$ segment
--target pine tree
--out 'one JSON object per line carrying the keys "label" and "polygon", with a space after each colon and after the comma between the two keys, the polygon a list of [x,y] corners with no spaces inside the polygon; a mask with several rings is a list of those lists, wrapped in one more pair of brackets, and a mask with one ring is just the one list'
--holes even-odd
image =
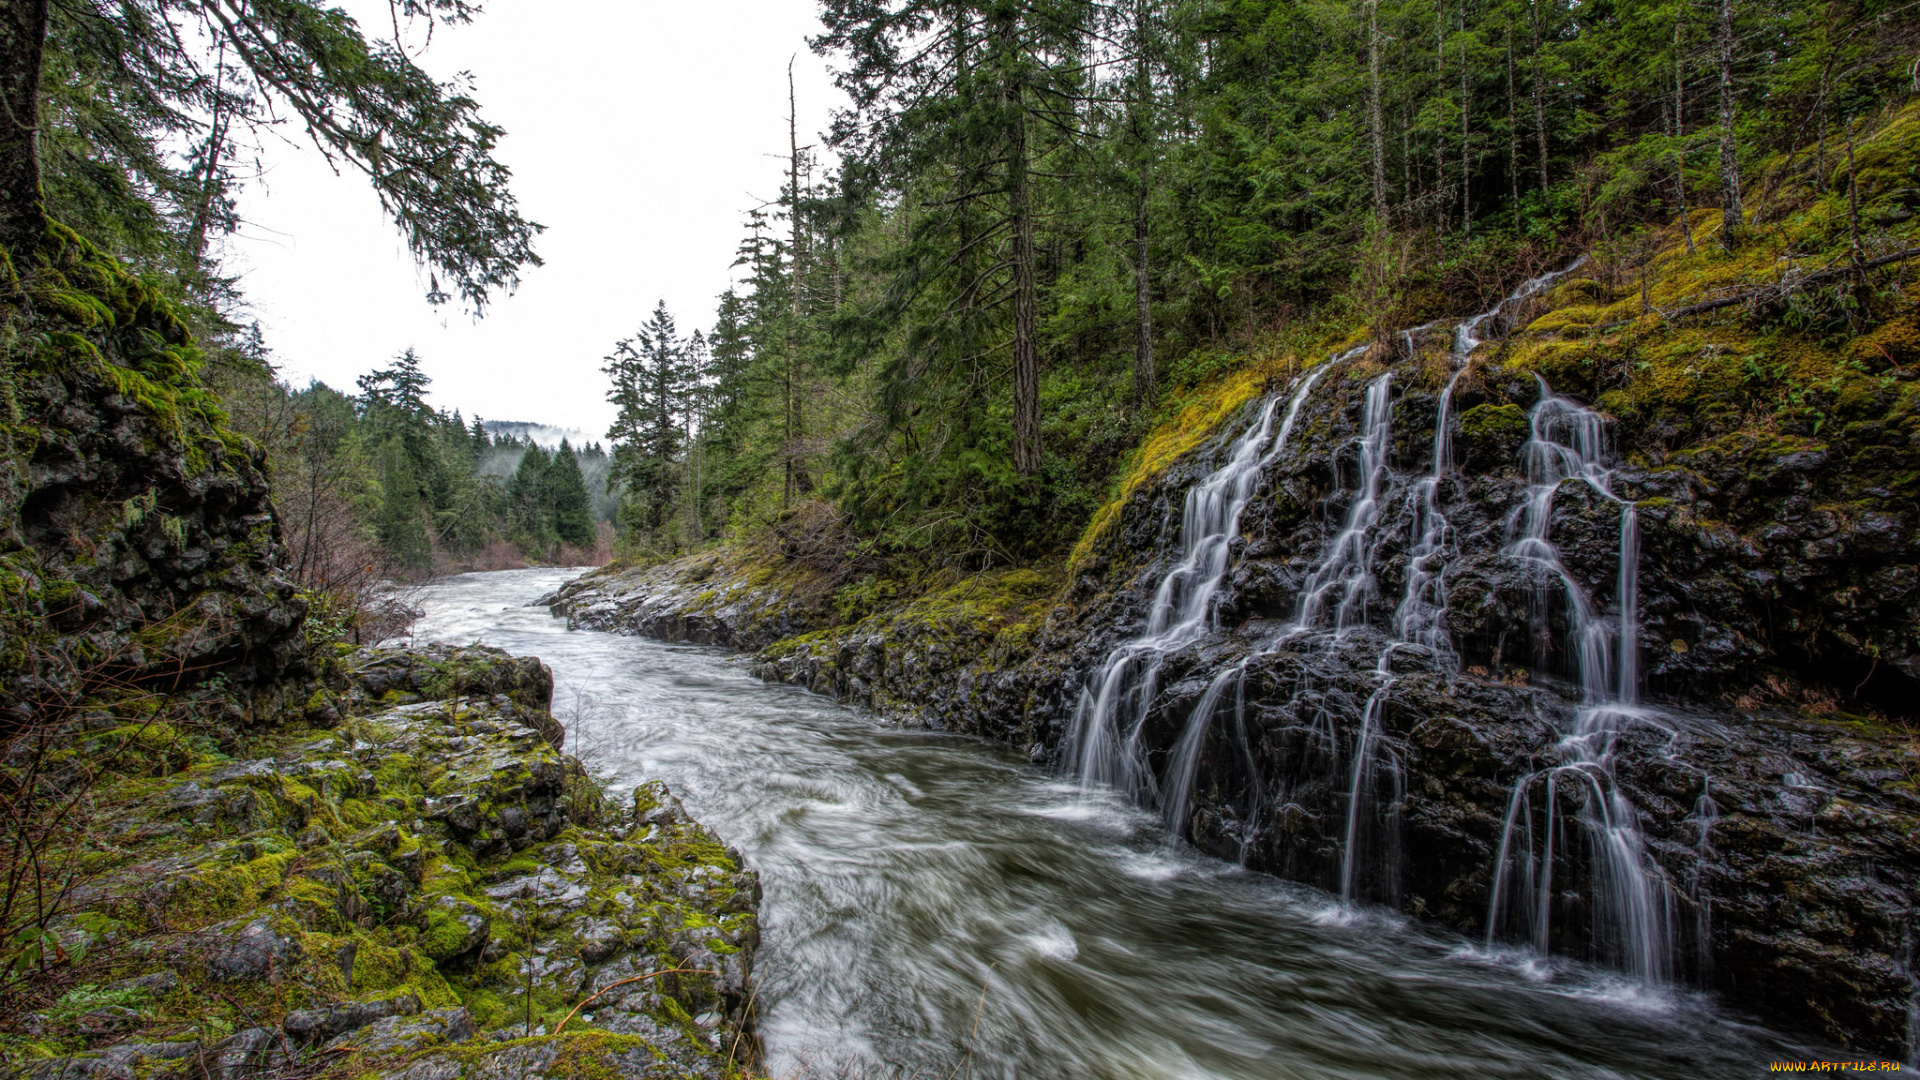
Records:
{"label": "pine tree", "polygon": [[398,438],[390,438],[382,444],[378,457],[381,488],[381,500],[373,524],[381,544],[399,564],[412,568],[426,567],[432,560],[432,545],[426,525],[428,514],[416,476],[403,444]]}
{"label": "pine tree", "polygon": [[507,496],[513,531],[534,549],[544,550],[551,542],[553,517],[548,478],[550,459],[544,449],[530,442],[526,448],[507,487]]}
{"label": "pine tree", "polygon": [[[317,0],[222,5],[185,0],[10,1],[0,8],[0,244],[15,250],[17,263],[43,238],[49,212],[62,216],[106,202],[122,207],[151,198],[149,219],[180,221],[174,243],[194,263],[201,258],[209,220],[220,216],[220,158],[233,125],[265,127],[293,114],[329,161],[362,173],[415,256],[430,269],[430,300],[448,301],[439,276],[475,311],[483,309],[490,295],[513,288],[523,267],[540,264],[530,245],[540,226],[522,219],[508,187],[509,171],[491,156],[503,130],[485,121],[462,81],[439,83],[397,41],[368,40],[356,22]],[[393,8],[396,40],[401,17],[465,22],[478,10],[470,0],[410,0]],[[171,144],[199,137],[204,116],[212,116],[212,131],[184,171],[171,166]],[[41,153],[49,137],[67,143],[60,153]]]}
{"label": "pine tree", "polygon": [[608,436],[613,445],[613,477],[625,486],[624,519],[630,530],[656,544],[664,537],[681,489],[681,455],[685,439],[683,425],[691,383],[686,344],[679,336],[674,320],[662,300],[635,337],[617,342],[604,370],[613,380],[608,399],[619,409]]}
{"label": "pine tree", "polygon": [[546,485],[551,493],[552,529],[561,542],[577,546],[590,545],[594,539],[594,526],[590,499],[576,454],[564,437],[547,470]]}

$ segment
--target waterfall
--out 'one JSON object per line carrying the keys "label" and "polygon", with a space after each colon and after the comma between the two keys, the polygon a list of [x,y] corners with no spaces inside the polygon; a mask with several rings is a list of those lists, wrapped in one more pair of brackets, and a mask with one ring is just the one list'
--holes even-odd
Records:
{"label": "waterfall", "polygon": [[1455,328],[1454,353],[1463,357],[1468,355],[1483,341],[1477,334],[1482,326],[1501,315],[1509,305],[1530,299],[1584,264],[1588,259],[1583,254],[1561,270],[1549,272],[1525,281],[1499,303],[1487,311],[1470,317]]}
{"label": "waterfall", "polygon": [[[1436,404],[1430,473],[1416,483],[1410,495],[1411,531],[1404,592],[1392,619],[1393,640],[1382,652],[1375,670],[1380,681],[1367,699],[1355,739],[1342,850],[1340,889],[1343,900],[1356,900],[1360,836],[1386,704],[1396,680],[1388,665],[1395,646],[1405,642],[1426,647],[1443,663],[1451,659],[1451,642],[1445,630],[1446,593],[1444,567],[1450,526],[1440,499],[1441,484],[1452,467],[1451,403],[1456,386],[1466,372],[1471,352],[1481,343],[1478,330],[1513,304],[1534,296],[1585,262],[1584,256],[1563,269],[1527,280],[1492,308],[1462,321],[1454,331],[1450,358],[1454,369]],[[1310,627],[1333,580],[1344,575],[1347,587],[1336,622],[1337,633],[1352,627],[1351,609],[1358,599],[1364,623],[1364,600],[1372,582],[1365,533],[1378,516],[1378,478],[1386,473],[1385,450],[1389,436],[1388,375],[1369,386],[1363,426],[1367,433],[1361,448],[1363,494],[1357,496],[1346,525],[1315,570],[1295,618],[1295,630]],[[1415,333],[1430,328],[1430,323],[1402,333],[1403,348],[1409,359],[1416,353]],[[1398,759],[1389,759],[1397,785],[1401,773]],[[1398,793],[1391,810],[1398,813]]]}
{"label": "waterfall", "polygon": [[1466,371],[1464,354],[1455,351],[1456,370],[1441,393],[1436,412],[1432,451],[1434,464],[1430,474],[1417,483],[1412,495],[1413,543],[1409,550],[1406,587],[1393,619],[1396,639],[1419,644],[1444,657],[1452,651],[1442,623],[1447,600],[1443,575],[1445,547],[1450,527],[1439,500],[1439,488],[1451,466],[1452,451],[1450,406],[1455,386]]}
{"label": "waterfall", "polygon": [[1212,682],[1192,711],[1169,760],[1162,802],[1163,817],[1169,830],[1178,836],[1185,833],[1193,783],[1209,725],[1227,689],[1231,686],[1235,694],[1235,715],[1238,728],[1244,712],[1244,683],[1245,661],[1222,671]]}
{"label": "waterfall", "polygon": [[[1159,664],[1166,655],[1212,631],[1212,603],[1228,567],[1232,540],[1238,535],[1238,522],[1265,468],[1284,451],[1302,405],[1327,366],[1322,366],[1299,380],[1277,432],[1272,430],[1279,397],[1268,398],[1252,425],[1233,444],[1226,463],[1188,490],[1182,520],[1183,557],[1157,587],[1144,633],[1112,650],[1090,688],[1083,689],[1069,731],[1067,768],[1078,776],[1083,786],[1106,785],[1121,787],[1142,802],[1158,801],[1159,793],[1140,741],[1155,689]],[[1198,708],[1189,723],[1196,761],[1207,717]],[[1182,800],[1192,777],[1184,780]],[[1169,818],[1181,810],[1168,806]]]}
{"label": "waterfall", "polygon": [[[1503,828],[1488,915],[1487,938],[1490,945],[1501,930],[1503,915],[1517,914],[1526,921],[1535,950],[1545,953],[1550,945],[1555,838],[1567,832],[1560,798],[1563,781],[1580,804],[1576,820],[1590,842],[1594,888],[1591,933],[1596,950],[1647,982],[1666,982],[1671,976],[1672,894],[1664,875],[1646,854],[1637,810],[1614,779],[1614,747],[1619,735],[1637,725],[1660,726],[1656,715],[1638,707],[1637,614],[1638,578],[1638,525],[1633,505],[1612,493],[1602,418],[1590,409],[1555,395],[1542,379],[1523,454],[1530,481],[1526,499],[1510,523],[1509,555],[1534,568],[1541,580],[1534,607],[1537,638],[1547,635],[1547,596],[1555,581],[1566,604],[1567,651],[1582,701],[1557,747],[1561,763],[1522,777],[1515,784]],[[1605,615],[1563,563],[1550,537],[1553,497],[1567,481],[1580,481],[1621,508],[1614,616]],[[1544,779],[1546,793],[1540,812],[1545,835],[1536,852],[1531,789]],[[1517,861],[1521,880],[1510,882]]]}
{"label": "waterfall", "polygon": [[1341,531],[1323,551],[1300,594],[1293,623],[1294,632],[1312,629],[1325,617],[1329,597],[1337,591],[1340,597],[1334,612],[1334,629],[1341,632],[1366,623],[1366,602],[1372,591],[1371,552],[1367,536],[1378,519],[1382,485],[1386,477],[1392,413],[1389,372],[1378,377],[1367,387],[1358,460],[1358,484]]}
{"label": "waterfall", "polygon": [[[1343,352],[1298,382],[1275,432],[1278,398],[1266,400],[1253,424],[1231,445],[1226,462],[1187,492],[1180,533],[1182,558],[1157,585],[1143,632],[1113,649],[1082,690],[1065,741],[1064,767],[1086,787],[1113,786],[1158,809],[1171,832],[1187,833],[1196,780],[1214,720],[1229,710],[1251,767],[1245,736],[1245,659],[1214,674],[1178,732],[1158,777],[1150,762],[1147,724],[1165,657],[1216,630],[1213,611],[1241,516],[1263,472],[1284,451],[1301,407],[1324,372],[1368,353],[1370,344]],[[1410,488],[1406,578],[1351,745],[1353,757],[1332,763],[1348,793],[1338,884],[1343,898],[1356,899],[1365,866],[1361,840],[1374,816],[1375,790],[1390,774],[1394,790],[1386,821],[1389,858],[1396,843],[1404,777],[1402,763],[1386,737],[1385,721],[1396,676],[1389,666],[1396,647],[1417,644],[1450,667],[1453,648],[1445,627],[1447,597],[1444,574],[1451,534],[1441,494],[1453,467],[1452,400],[1483,329],[1581,264],[1528,280],[1489,310],[1467,319],[1454,329],[1450,359],[1454,369],[1436,402],[1431,469]],[[1335,472],[1351,478],[1350,501],[1339,529],[1316,554],[1279,640],[1312,634],[1331,648],[1367,626],[1376,591],[1374,556],[1383,508],[1396,483],[1389,465],[1393,417],[1391,371],[1367,383],[1357,438],[1335,449]],[[1576,434],[1571,441],[1593,452],[1542,461],[1539,475],[1599,466],[1598,418],[1591,439]],[[1544,552],[1551,491],[1539,491],[1540,512],[1525,518],[1525,530]],[[1333,749],[1343,744],[1334,715],[1315,719],[1314,729]],[[1426,325],[1399,332],[1402,350],[1411,359]],[[1536,427],[1556,428],[1566,417],[1536,412]],[[1542,456],[1566,441],[1536,436]],[[1607,669],[1636,682],[1624,666],[1609,660]]]}
{"label": "waterfall", "polygon": [[[1451,643],[1445,630],[1446,591],[1443,574],[1450,528],[1440,498],[1441,485],[1452,466],[1451,401],[1474,348],[1482,342],[1477,331],[1512,305],[1538,293],[1583,263],[1581,258],[1564,269],[1527,280],[1490,310],[1471,317],[1455,328],[1450,358],[1454,369],[1436,404],[1430,473],[1415,484],[1409,496],[1411,521],[1405,587],[1392,619],[1392,639],[1384,648],[1374,669],[1378,682],[1367,698],[1353,742],[1353,758],[1347,778],[1347,808],[1341,852],[1340,891],[1343,900],[1357,900],[1361,839],[1376,771],[1386,706],[1397,679],[1388,664],[1396,646],[1413,643],[1429,649],[1443,664],[1452,657]],[[1387,478],[1392,414],[1390,372],[1368,384],[1363,411],[1357,484],[1342,529],[1322,551],[1300,595],[1288,636],[1322,629],[1335,594],[1331,628],[1335,642],[1365,623],[1374,582],[1370,534],[1379,517],[1383,485]],[[1396,784],[1396,795],[1389,807],[1389,838],[1396,842],[1401,764],[1389,751],[1388,764]],[[1428,324],[1401,332],[1402,348],[1409,359],[1417,353],[1415,334],[1432,326]]]}

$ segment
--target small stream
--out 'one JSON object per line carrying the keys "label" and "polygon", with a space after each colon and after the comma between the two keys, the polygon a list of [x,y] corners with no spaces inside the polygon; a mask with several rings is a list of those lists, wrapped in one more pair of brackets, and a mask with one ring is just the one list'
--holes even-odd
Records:
{"label": "small stream", "polygon": [[764,684],[724,650],[578,631],[530,604],[572,576],[571,570],[528,570],[462,575],[424,588],[417,639],[485,643],[544,659],[556,673],[555,713],[570,726],[569,749],[621,788],[660,778],[762,874],[765,892],[758,971],[768,1070],[776,1077],[1207,1078],[1752,1078],[1771,1061],[1831,1057],[1741,1020],[1700,995],[1645,989],[1630,977],[1514,950],[1490,952],[1473,941],[1200,855],[1169,837],[1161,820],[1118,795],[1088,796],[994,743],[901,728],[795,688]]}

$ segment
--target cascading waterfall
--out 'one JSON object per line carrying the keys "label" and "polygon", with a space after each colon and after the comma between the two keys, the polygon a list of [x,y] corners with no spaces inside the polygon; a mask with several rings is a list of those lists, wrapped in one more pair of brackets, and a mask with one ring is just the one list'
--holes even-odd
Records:
{"label": "cascading waterfall", "polygon": [[[1388,664],[1396,646],[1415,643],[1428,649],[1442,666],[1452,661],[1451,642],[1445,630],[1446,591],[1443,572],[1450,526],[1440,499],[1440,487],[1452,466],[1451,404],[1456,386],[1466,372],[1470,355],[1481,342],[1479,328],[1498,317],[1509,305],[1529,299],[1584,263],[1584,256],[1564,269],[1528,279],[1492,309],[1465,320],[1455,328],[1450,357],[1454,370],[1436,404],[1430,473],[1416,484],[1410,495],[1411,532],[1404,591],[1393,618],[1393,640],[1382,652],[1375,671],[1380,682],[1367,699],[1355,743],[1342,852],[1341,895],[1344,900],[1356,899],[1359,842],[1369,790],[1374,781],[1374,756],[1378,747],[1383,712],[1396,680]],[[1390,752],[1387,761],[1397,791],[1389,815],[1397,814],[1402,765]],[[1374,434],[1374,390],[1378,387],[1384,399],[1385,376],[1368,390],[1368,438]],[[1417,351],[1413,335],[1432,326],[1428,324],[1403,333],[1403,348],[1410,358]],[[1382,445],[1387,441],[1384,417],[1378,434]],[[1336,540],[1334,556],[1342,550],[1342,542]],[[1339,629],[1345,630],[1345,608]],[[1389,835],[1397,835],[1390,820]],[[1384,454],[1379,463],[1384,473]]]}
{"label": "cascading waterfall", "polygon": [[1452,452],[1450,406],[1455,386],[1465,373],[1464,354],[1455,352],[1457,367],[1442,392],[1437,406],[1433,443],[1433,466],[1429,475],[1418,482],[1411,497],[1414,541],[1409,551],[1406,587],[1393,621],[1396,639],[1421,645],[1444,657],[1452,651],[1444,630],[1443,619],[1447,598],[1443,574],[1445,549],[1450,527],[1439,499],[1440,486],[1451,467]]}
{"label": "cascading waterfall", "polygon": [[[1601,416],[1556,394],[1542,381],[1540,402],[1532,410],[1529,442],[1522,448],[1530,483],[1526,500],[1511,522],[1508,554],[1534,567],[1542,582],[1535,606],[1536,635],[1546,637],[1546,597],[1556,581],[1567,612],[1567,653],[1582,699],[1572,728],[1557,745],[1561,763],[1520,778],[1510,798],[1496,864],[1486,937],[1491,945],[1506,922],[1524,925],[1535,949],[1544,954],[1551,944],[1555,848],[1568,834],[1561,805],[1562,787],[1579,803],[1577,820],[1591,847],[1593,887],[1591,932],[1596,952],[1650,983],[1666,982],[1671,976],[1672,894],[1664,876],[1646,854],[1635,808],[1614,779],[1614,748],[1620,734],[1638,725],[1660,726],[1656,715],[1638,707],[1637,617],[1638,529],[1634,505],[1612,493]],[[1554,495],[1566,481],[1581,481],[1621,508],[1615,615],[1604,615],[1564,563],[1549,536]],[[1544,786],[1544,802],[1536,814],[1532,799],[1535,786]],[[1536,845],[1536,815],[1543,832]]]}
{"label": "cascading waterfall", "polygon": [[[1066,767],[1086,786],[1119,786],[1140,802],[1157,803],[1170,831],[1185,833],[1197,774],[1212,720],[1230,705],[1242,742],[1245,738],[1245,659],[1214,674],[1168,753],[1165,773],[1156,779],[1143,742],[1160,666],[1166,656],[1213,631],[1213,609],[1240,517],[1262,473],[1283,452],[1300,408],[1323,372],[1368,351],[1364,345],[1337,356],[1298,383],[1275,435],[1276,398],[1266,402],[1254,424],[1233,444],[1227,463],[1189,490],[1182,521],[1183,558],[1158,585],[1144,633],[1114,649],[1081,695],[1067,739]],[[1443,575],[1451,536],[1441,490],[1453,467],[1451,400],[1483,327],[1578,267],[1582,261],[1527,281],[1494,307],[1456,326],[1450,351],[1454,369],[1435,406],[1432,468],[1411,490],[1405,590],[1393,611],[1390,636],[1375,665],[1376,684],[1366,700],[1344,769],[1336,756],[1348,794],[1340,871],[1340,894],[1355,900],[1361,874],[1361,840],[1381,778],[1391,775],[1393,793],[1385,827],[1395,841],[1404,772],[1392,745],[1383,739],[1385,711],[1396,679],[1390,663],[1397,648],[1420,645],[1443,668],[1453,664],[1452,644],[1445,629],[1446,591]],[[1343,523],[1310,566],[1286,630],[1269,647],[1301,635],[1324,637],[1330,649],[1367,625],[1376,585],[1374,558],[1379,520],[1393,480],[1388,461],[1392,429],[1391,372],[1368,383],[1357,441],[1334,451],[1338,457],[1357,450],[1351,499]],[[1602,486],[1597,417],[1564,440],[1545,436],[1593,415],[1547,394],[1556,405],[1535,411],[1535,485],[1517,553],[1547,561],[1566,579],[1546,534],[1552,487],[1569,476],[1584,476]],[[1630,659],[1610,649],[1601,664],[1616,676],[1613,690],[1585,704],[1630,705],[1637,677]],[[1604,709],[1589,709],[1593,727],[1571,735],[1607,755],[1614,728]],[[1615,806],[1597,826],[1631,848],[1614,862],[1638,853],[1638,832],[1613,828],[1613,820],[1632,821],[1632,808]],[[1623,563],[1620,593],[1630,623],[1636,580],[1631,556]],[[1578,622],[1585,634],[1601,623],[1580,591]],[[1629,506],[1623,519],[1622,550],[1638,542]],[[1401,333],[1404,352],[1414,356],[1419,327]],[[1602,650],[1583,644],[1579,655],[1599,658]],[[1331,726],[1323,734],[1332,748],[1341,742]]]}
{"label": "cascading waterfall", "polygon": [[1358,457],[1358,484],[1342,529],[1324,549],[1301,592],[1293,622],[1293,633],[1315,629],[1326,618],[1329,601],[1338,592],[1338,600],[1333,612],[1333,630],[1341,633],[1366,623],[1366,602],[1372,591],[1371,547],[1367,538],[1378,519],[1382,489],[1388,471],[1387,460],[1391,430],[1391,372],[1377,378],[1367,387]]}
{"label": "cascading waterfall", "polygon": [[[1366,622],[1366,609],[1373,587],[1371,532],[1378,519],[1383,486],[1387,478],[1392,414],[1390,373],[1381,375],[1367,386],[1357,458],[1358,474],[1352,502],[1340,531],[1323,549],[1300,594],[1288,636],[1330,628],[1335,642]],[[1355,737],[1348,787],[1348,810],[1342,848],[1340,888],[1342,899],[1354,899],[1357,876],[1357,849],[1366,796],[1372,782],[1381,718],[1393,680],[1388,668],[1391,646],[1380,655],[1375,672],[1380,681],[1367,699]],[[1339,598],[1332,610],[1332,627],[1321,626],[1327,619],[1329,601],[1337,591]]]}
{"label": "cascading waterfall", "polygon": [[[1144,634],[1117,647],[1107,658],[1091,689],[1083,690],[1068,736],[1070,755],[1065,765],[1086,785],[1118,785],[1143,802],[1157,801],[1159,794],[1140,739],[1154,693],[1159,664],[1165,656],[1212,630],[1212,604],[1226,571],[1239,520],[1265,468],[1283,452],[1304,401],[1327,367],[1323,366],[1300,379],[1276,434],[1272,428],[1280,398],[1267,399],[1253,425],[1232,445],[1227,463],[1187,491],[1182,522],[1183,558],[1157,587]],[[1195,746],[1183,774],[1169,784],[1181,790],[1180,805],[1166,804],[1169,821],[1180,821],[1204,729],[1182,735]],[[1197,707],[1187,726],[1203,728],[1211,714]],[[1216,706],[1220,695],[1210,691],[1208,707]]]}
{"label": "cascading waterfall", "polygon": [[1200,756],[1211,720],[1218,710],[1222,699],[1230,689],[1234,695],[1236,726],[1243,726],[1245,661],[1220,671],[1194,708],[1169,760],[1162,802],[1162,814],[1169,830],[1177,834],[1183,833]]}

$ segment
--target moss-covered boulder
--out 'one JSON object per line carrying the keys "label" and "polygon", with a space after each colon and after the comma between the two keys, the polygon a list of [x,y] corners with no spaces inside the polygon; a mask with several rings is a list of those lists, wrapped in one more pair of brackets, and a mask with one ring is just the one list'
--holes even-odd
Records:
{"label": "moss-covered boulder", "polygon": [[305,602],[280,573],[284,561],[261,450],[230,429],[219,401],[199,380],[202,355],[166,297],[74,234],[56,224],[34,252],[8,252],[0,264],[0,323],[4,323],[4,360],[0,362],[0,637],[0,726],[23,727],[50,698],[82,693],[100,683],[149,685],[164,679],[171,693],[214,678],[239,686],[260,686],[299,659]]}
{"label": "moss-covered boulder", "polygon": [[63,992],[14,1026],[0,1026],[0,1073],[24,1076],[240,1075],[239,1071],[345,1069],[342,1075],[428,1077],[517,1075],[729,1076],[755,1059],[750,979],[757,941],[758,878],[655,783],[620,804],[556,749],[559,728],[546,710],[552,676],[537,664],[483,648],[419,651],[360,650],[331,663],[312,692],[329,700],[328,727],[309,723],[299,702],[220,752],[188,744],[102,786],[94,796],[102,809],[85,849],[63,852],[80,885],[51,927],[69,964],[53,969]]}

